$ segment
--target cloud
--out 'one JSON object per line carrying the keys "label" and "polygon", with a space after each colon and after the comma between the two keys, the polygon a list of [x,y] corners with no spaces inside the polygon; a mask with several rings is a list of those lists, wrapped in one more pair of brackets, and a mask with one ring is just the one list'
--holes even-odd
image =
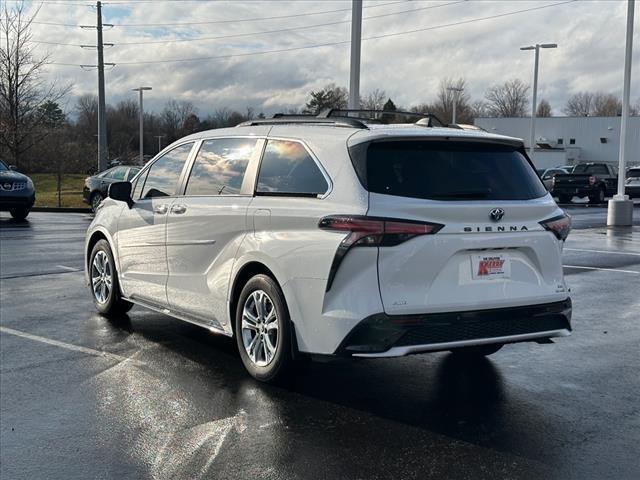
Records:
{"label": "cloud", "polygon": [[[147,108],[158,110],[170,99],[190,100],[203,115],[223,106],[243,110],[248,106],[269,113],[303,105],[308,92],[330,82],[349,86],[349,44],[295,51],[190,62],[141,65],[122,65],[129,61],[151,61],[232,55],[350,40],[350,1],[284,1],[218,2],[168,1],[164,2],[108,3],[103,8],[105,22],[116,25],[104,33],[105,41],[117,44],[105,51],[105,61],[121,63],[106,73],[107,102],[114,104],[135,94],[130,90],[142,84],[154,86],[145,98]],[[626,2],[614,0],[571,3],[511,16],[362,42],[361,93],[383,88],[397,105],[408,106],[433,99],[441,77],[466,77],[472,99],[480,98],[489,86],[514,77],[530,82],[533,68],[533,54],[519,50],[519,46],[545,42],[559,43],[559,49],[541,51],[539,97],[548,99],[558,114],[570,94],[583,90],[599,90],[620,95],[622,88]],[[414,0],[409,2],[365,1],[363,38],[458,22],[550,4],[555,1],[422,1]],[[95,10],[82,1],[73,6],[45,3],[37,16],[38,21],[74,24],[95,24]],[[97,76],[95,71],[84,72],[77,67],[50,65],[46,76],[73,87],[70,104],[81,94],[96,92]],[[95,31],[34,24],[33,39],[83,44],[95,43]],[[96,64],[96,51],[72,46],[36,45],[35,55],[50,54],[52,62]],[[194,22],[247,19],[299,14],[293,18],[150,28],[126,27],[122,24]],[[235,35],[252,34],[228,39],[160,44],[121,44],[163,40]],[[640,98],[640,45],[635,50],[631,99]],[[294,31],[266,34],[256,32],[300,27]],[[415,11],[366,20],[367,17],[408,10]],[[319,15],[304,15],[325,10],[343,10]],[[316,27],[311,25],[336,22],[345,23]]]}

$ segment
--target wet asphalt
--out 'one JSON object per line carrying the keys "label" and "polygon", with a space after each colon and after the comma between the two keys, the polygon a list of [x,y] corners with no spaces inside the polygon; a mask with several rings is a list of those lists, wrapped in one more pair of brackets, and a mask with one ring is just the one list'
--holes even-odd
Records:
{"label": "wet asphalt", "polygon": [[91,219],[85,214],[31,213],[28,222],[16,223],[0,213],[0,479],[195,479],[199,478],[266,479],[388,479],[465,478],[640,479],[640,208],[635,208],[635,227],[614,230],[605,228],[606,208],[567,207],[576,227],[566,244],[564,263],[574,302],[573,335],[549,345],[523,344],[507,346],[485,361],[460,361],[446,352],[383,360],[360,360],[303,364],[289,385],[275,387],[254,382],[245,372],[231,340],[136,306],[129,315],[111,322],[95,313],[81,273],[84,233]]}

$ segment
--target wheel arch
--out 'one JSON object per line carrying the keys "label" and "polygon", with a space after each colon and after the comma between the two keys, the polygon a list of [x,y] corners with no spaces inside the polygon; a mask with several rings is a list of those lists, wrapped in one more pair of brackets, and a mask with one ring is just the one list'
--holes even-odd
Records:
{"label": "wheel arch", "polygon": [[241,291],[250,278],[256,275],[263,274],[271,278],[282,288],[281,284],[271,269],[261,261],[251,260],[241,266],[234,277],[229,296],[228,303],[229,318],[234,336],[235,336],[235,318],[236,310]]}

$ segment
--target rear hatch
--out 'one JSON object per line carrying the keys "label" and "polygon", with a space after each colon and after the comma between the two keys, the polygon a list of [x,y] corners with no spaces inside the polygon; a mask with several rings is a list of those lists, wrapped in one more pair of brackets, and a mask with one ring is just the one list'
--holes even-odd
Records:
{"label": "rear hatch", "polygon": [[560,241],[540,223],[562,214],[527,159],[521,145],[473,139],[412,139],[374,141],[351,146],[350,153],[358,175],[369,194],[369,217],[426,222],[439,225],[427,234],[413,236],[389,246],[379,245],[378,265],[380,293],[387,314],[412,314],[448,311],[463,311],[552,302],[567,297],[560,259]]}

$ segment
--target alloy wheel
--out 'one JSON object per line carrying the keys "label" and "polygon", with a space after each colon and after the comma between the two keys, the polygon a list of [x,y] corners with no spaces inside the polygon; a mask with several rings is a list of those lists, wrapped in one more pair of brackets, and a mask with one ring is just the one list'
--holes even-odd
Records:
{"label": "alloy wheel", "polygon": [[98,303],[103,304],[107,302],[113,285],[113,277],[112,270],[108,256],[102,249],[96,253],[93,259],[91,270],[91,279],[94,296]]}
{"label": "alloy wheel", "polygon": [[278,318],[276,309],[274,303],[264,290],[256,290],[249,295],[244,304],[242,315],[242,325],[241,332],[243,345],[248,356],[255,365],[263,367],[272,362],[277,352],[278,338]]}
{"label": "alloy wheel", "polygon": [[92,197],[91,202],[91,206],[93,211],[96,212],[98,207],[100,204],[102,200],[102,196],[100,194],[96,194]]}

